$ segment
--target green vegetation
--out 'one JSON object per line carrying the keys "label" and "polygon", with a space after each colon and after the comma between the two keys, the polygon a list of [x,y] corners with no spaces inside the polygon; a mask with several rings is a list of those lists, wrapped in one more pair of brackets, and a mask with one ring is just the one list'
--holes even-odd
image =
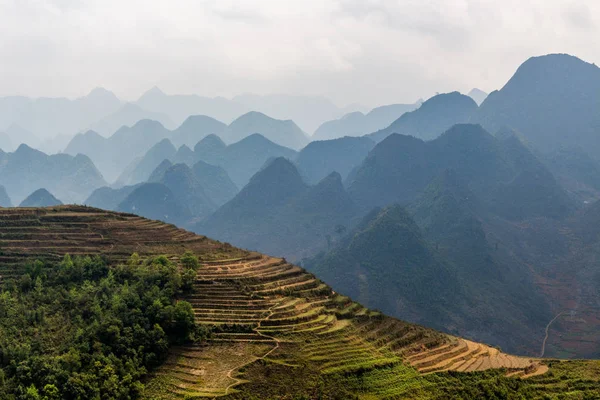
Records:
{"label": "green vegetation", "polygon": [[206,337],[208,330],[195,324],[191,305],[184,301],[176,301],[176,296],[190,286],[189,275],[195,276],[198,260],[187,252],[181,260],[185,270],[181,274],[177,266],[164,256],[152,257],[143,261],[137,254],[132,255],[127,263],[110,269],[101,257],[71,257],[66,255],[60,263],[48,264],[38,261],[29,263],[23,276],[5,282],[0,293],[0,399],[131,399],[141,397],[144,386],[140,381],[148,371],[159,365],[166,357],[171,344],[199,341]]}

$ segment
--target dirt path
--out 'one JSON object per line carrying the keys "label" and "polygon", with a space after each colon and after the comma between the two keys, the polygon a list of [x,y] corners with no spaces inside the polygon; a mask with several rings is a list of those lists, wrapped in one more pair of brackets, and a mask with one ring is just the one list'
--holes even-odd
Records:
{"label": "dirt path", "polygon": [[244,382],[241,379],[235,378],[232,374],[236,371],[245,366],[253,363],[259,360],[263,360],[280,347],[280,340],[274,337],[265,334],[260,331],[260,327],[263,321],[266,321],[274,315],[273,307],[274,308],[279,304],[276,304],[268,309],[269,315],[265,319],[261,320],[253,330],[256,333],[261,336],[272,340],[275,342],[275,346],[270,350],[262,356],[255,359],[240,366],[230,369],[227,374],[227,377],[235,381],[225,389],[225,395],[228,395],[231,388]]}
{"label": "dirt path", "polygon": [[548,324],[545,329],[545,337],[542,345],[540,357],[544,357],[546,344],[547,340],[549,336],[549,329],[552,324],[553,323],[562,315],[566,313],[568,311],[562,311],[562,312],[556,315]]}

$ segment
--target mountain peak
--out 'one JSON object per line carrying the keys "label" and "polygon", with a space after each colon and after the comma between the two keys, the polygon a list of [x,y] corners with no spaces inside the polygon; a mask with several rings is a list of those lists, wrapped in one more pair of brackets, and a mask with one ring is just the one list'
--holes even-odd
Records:
{"label": "mountain peak", "polygon": [[31,194],[24,200],[21,202],[20,207],[47,207],[51,206],[62,205],[63,203],[54,196],[47,190],[44,187],[35,191]]}
{"label": "mountain peak", "polygon": [[159,97],[163,97],[167,96],[159,87],[155,86],[154,86],[143,94],[138,101],[142,100],[144,98],[148,98],[155,97],[153,98]]}
{"label": "mountain peak", "polygon": [[213,150],[221,150],[227,147],[221,138],[215,134],[210,134],[205,137],[196,144],[194,148],[194,152],[198,152],[202,149]]}

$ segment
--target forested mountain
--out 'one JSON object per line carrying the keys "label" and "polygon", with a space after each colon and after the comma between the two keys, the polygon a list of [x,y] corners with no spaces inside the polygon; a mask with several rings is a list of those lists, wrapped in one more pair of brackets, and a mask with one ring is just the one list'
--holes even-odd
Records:
{"label": "forested mountain", "polygon": [[309,141],[308,136],[291,120],[277,120],[259,112],[250,112],[241,116],[232,122],[222,134],[221,137],[225,142],[232,143],[237,142],[251,135],[258,133],[273,142],[283,146],[297,150],[303,148]]}
{"label": "forested mountain", "polygon": [[372,133],[370,137],[377,142],[381,141],[391,134],[396,133],[413,136],[425,140],[429,140],[434,139],[456,124],[465,123],[469,122],[477,109],[477,105],[474,100],[469,97],[453,91],[452,93],[440,94],[433,97],[424,102],[419,108],[414,111],[406,113],[396,120],[388,127]]}
{"label": "forested mountain", "polygon": [[8,195],[4,186],[0,185],[0,207],[12,207],[12,203],[9,196]]}
{"label": "forested mountain", "polygon": [[68,203],[78,203],[83,201],[93,190],[106,184],[102,176],[88,157],[83,155],[72,156],[65,154],[47,155],[26,145],[21,145],[14,153],[0,153],[0,181],[14,202],[19,203],[35,190],[44,187]]}
{"label": "forested mountain", "polygon": [[560,218],[566,216],[575,206],[564,190],[559,186],[552,175],[532,153],[514,135],[504,139],[496,138],[485,131],[480,125],[455,125],[435,140],[427,142],[408,136],[393,134],[375,147],[362,164],[348,180],[348,191],[358,204],[368,209],[377,206],[382,206],[396,202],[406,204],[417,198],[429,183],[445,169],[453,169],[468,182],[469,188],[497,214],[510,219],[521,219],[526,217],[543,216]]}
{"label": "forested mountain", "polygon": [[474,118],[492,133],[504,126],[508,126],[518,131],[537,148],[544,152],[554,151],[562,147],[570,147],[574,144],[583,148],[594,158],[600,157],[600,138],[598,134],[600,127],[600,68],[593,64],[587,63],[575,57],[564,54],[554,54],[545,56],[531,58],[521,65],[513,76],[501,90],[492,92],[482,105]]}
{"label": "forested mountain", "polygon": [[19,204],[19,207],[45,207],[61,205],[64,204],[45,189],[43,188],[37,190],[32,193]]}
{"label": "forested mountain", "polygon": [[311,254],[330,243],[334,235],[338,235],[345,230],[348,223],[355,215],[357,209],[345,191],[339,174],[333,173],[314,186],[307,186],[303,181],[297,169],[290,161],[283,158],[277,158],[270,162],[250,180],[248,184],[230,201],[217,210],[214,214],[196,226],[195,231],[251,249],[266,250],[297,260]]}
{"label": "forested mountain", "polygon": [[386,128],[393,122],[407,112],[413,111],[422,104],[419,102],[414,104],[395,104],[378,107],[365,114],[359,111],[347,114],[339,119],[325,122],[317,129],[311,138],[312,141],[334,139],[346,136],[361,136]]}
{"label": "forested mountain", "polygon": [[375,142],[367,137],[344,137],[339,139],[319,141],[313,141],[300,151],[297,156],[296,161],[300,172],[307,183],[313,184],[324,178],[332,172],[338,172],[344,181],[354,168],[361,164],[371,149],[375,146]]}
{"label": "forested mountain", "polygon": [[[4,380],[0,388],[2,399],[24,394],[60,398],[91,397],[170,398],[180,394],[209,397],[222,396],[234,399],[264,399],[316,397],[340,400],[359,398],[477,398],[495,397],[538,398],[551,397],[565,388],[575,397],[594,398],[600,393],[596,361],[560,361],[508,355],[490,346],[446,334],[386,316],[337,293],[310,273],[281,259],[246,251],[165,224],[131,215],[81,207],[65,206],[36,210],[1,209],[0,221],[10,221],[12,234],[3,236],[2,258],[9,263],[0,270],[4,316],[0,321],[1,336],[15,363],[37,373],[23,375],[9,364],[0,366]],[[437,261],[404,210],[394,207],[366,219],[353,247],[377,258],[369,242],[384,233],[384,240],[402,251],[397,264],[410,279],[416,273],[430,285],[419,293],[404,282],[407,300],[437,289],[451,300],[454,279],[445,272],[451,269]],[[51,239],[52,246],[39,247],[39,236]],[[421,308],[435,310],[437,304],[415,304]],[[42,360],[53,368],[34,368]],[[45,315],[32,324],[31,315]],[[20,347],[32,348],[29,352],[15,352]],[[70,371],[74,357],[78,373]],[[389,241],[386,233],[390,227],[394,232]],[[441,278],[448,279],[436,287]]]}
{"label": "forested mountain", "polygon": [[165,113],[178,125],[183,123],[190,115],[204,115],[209,116],[219,121],[229,123],[241,115],[249,111],[246,107],[231,100],[221,97],[211,98],[194,95],[167,95],[158,88],[154,87],[146,92],[137,100],[135,104],[149,111]]}

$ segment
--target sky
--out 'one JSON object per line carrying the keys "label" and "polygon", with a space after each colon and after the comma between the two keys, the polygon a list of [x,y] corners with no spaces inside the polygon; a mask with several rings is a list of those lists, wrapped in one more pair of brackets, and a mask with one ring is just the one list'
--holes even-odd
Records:
{"label": "sky", "polygon": [[340,106],[357,103],[369,106],[415,101],[438,92],[460,91],[465,93],[475,86],[489,92],[501,88],[521,63],[531,56],[560,52],[575,55],[589,62],[600,62],[600,0],[213,0],[0,0],[0,96],[15,95],[78,98],[96,87],[105,87],[125,100],[134,100],[151,87],[158,86],[167,93],[231,97],[242,93],[317,95],[328,97]]}

